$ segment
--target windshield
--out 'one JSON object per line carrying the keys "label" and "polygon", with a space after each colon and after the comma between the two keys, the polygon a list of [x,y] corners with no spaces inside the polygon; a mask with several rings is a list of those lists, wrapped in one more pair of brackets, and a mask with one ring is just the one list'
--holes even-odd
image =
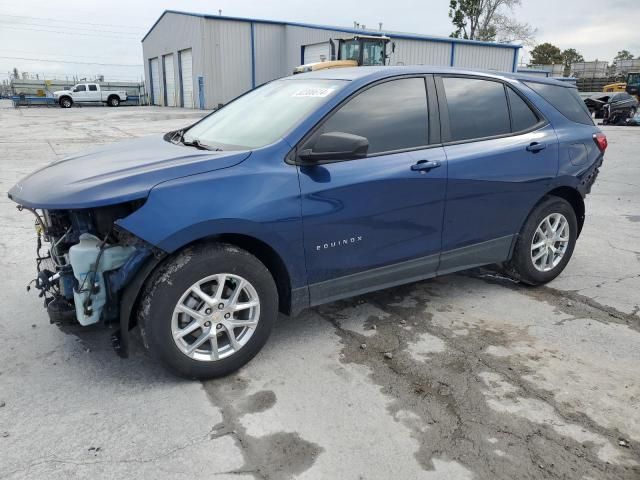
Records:
{"label": "windshield", "polygon": [[360,41],[353,39],[355,40],[342,41],[340,48],[340,59],[345,60],[352,60],[359,61],[360,51]]}
{"label": "windshield", "polygon": [[631,85],[639,84],[640,82],[640,73],[630,73],[628,77],[628,81],[627,83]]}
{"label": "windshield", "polygon": [[283,80],[272,82],[256,89],[235,100],[189,129],[184,135],[184,143],[196,143],[207,148],[227,150],[236,150],[262,147],[275,142],[298,124],[309,113],[325,102],[345,85],[346,81],[313,79],[305,80]]}
{"label": "windshield", "polygon": [[366,66],[377,65],[384,65],[385,61],[384,47],[384,43],[381,41],[365,41],[363,44],[363,57],[362,64]]}

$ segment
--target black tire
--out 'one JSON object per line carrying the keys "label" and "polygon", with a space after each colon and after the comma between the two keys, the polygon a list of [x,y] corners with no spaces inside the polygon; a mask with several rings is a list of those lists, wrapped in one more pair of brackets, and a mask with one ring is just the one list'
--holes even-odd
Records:
{"label": "black tire", "polygon": [[73,101],[70,97],[64,96],[65,97],[61,97],[59,101],[59,106],[60,104],[61,108],[71,108],[72,104],[73,106]]}
{"label": "black tire", "polygon": [[[139,324],[144,343],[152,355],[159,360],[173,372],[186,378],[207,379],[228,375],[249,362],[260,350],[268,339],[273,325],[278,315],[278,293],[274,280],[269,271],[256,257],[232,245],[216,243],[189,247],[163,264],[147,282],[139,307]],[[184,293],[195,283],[207,276],[226,273],[243,277],[255,288],[260,302],[258,324],[246,344],[228,357],[209,361],[195,360],[180,350],[173,339],[171,326],[174,309]]]}
{"label": "black tire", "polygon": [[120,101],[119,97],[115,96],[112,96],[108,98],[108,105],[112,107],[117,107],[120,105]]}
{"label": "black tire", "polygon": [[[578,226],[575,212],[572,206],[563,198],[552,196],[547,196],[533,209],[519,234],[512,257],[504,266],[507,273],[514,278],[524,283],[534,286],[544,284],[554,279],[563,271],[570,259],[574,250],[578,231]],[[538,270],[533,262],[531,249],[536,229],[545,218],[554,213],[562,214],[567,219],[569,230],[569,240],[563,256],[559,263],[547,271]]]}

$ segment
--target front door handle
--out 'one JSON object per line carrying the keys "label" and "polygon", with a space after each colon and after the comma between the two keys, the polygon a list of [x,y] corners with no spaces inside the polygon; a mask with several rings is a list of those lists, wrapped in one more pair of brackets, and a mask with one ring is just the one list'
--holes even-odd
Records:
{"label": "front door handle", "polygon": [[535,142],[531,142],[526,148],[527,151],[535,153],[543,150],[547,147],[545,143]]}
{"label": "front door handle", "polygon": [[415,164],[411,166],[411,171],[418,171],[425,172],[430,170],[441,166],[441,162],[436,160],[420,160]]}

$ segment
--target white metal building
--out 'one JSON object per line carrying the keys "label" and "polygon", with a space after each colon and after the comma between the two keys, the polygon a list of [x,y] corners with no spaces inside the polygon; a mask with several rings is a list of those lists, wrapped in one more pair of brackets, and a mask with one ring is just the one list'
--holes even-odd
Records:
{"label": "white metal building", "polygon": [[368,30],[191,13],[168,10],[162,14],[142,40],[145,72],[151,103],[158,105],[209,109],[225,103],[250,89],[276,78],[290,75],[296,65],[329,59],[329,40],[348,37],[356,33],[389,36],[395,44],[395,50],[389,58],[389,65],[429,65],[504,71],[517,71],[519,45],[504,44],[374,30]]}

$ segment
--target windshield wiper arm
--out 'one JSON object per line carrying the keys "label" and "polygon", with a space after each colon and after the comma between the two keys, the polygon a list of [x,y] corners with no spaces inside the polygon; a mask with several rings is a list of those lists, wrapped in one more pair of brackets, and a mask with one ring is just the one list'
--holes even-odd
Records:
{"label": "windshield wiper arm", "polygon": [[184,133],[182,133],[179,142],[186,146],[191,146],[202,150],[215,151],[223,151],[223,149],[218,147],[214,147],[201,142],[201,141],[196,138],[191,141],[186,141],[184,138]]}

